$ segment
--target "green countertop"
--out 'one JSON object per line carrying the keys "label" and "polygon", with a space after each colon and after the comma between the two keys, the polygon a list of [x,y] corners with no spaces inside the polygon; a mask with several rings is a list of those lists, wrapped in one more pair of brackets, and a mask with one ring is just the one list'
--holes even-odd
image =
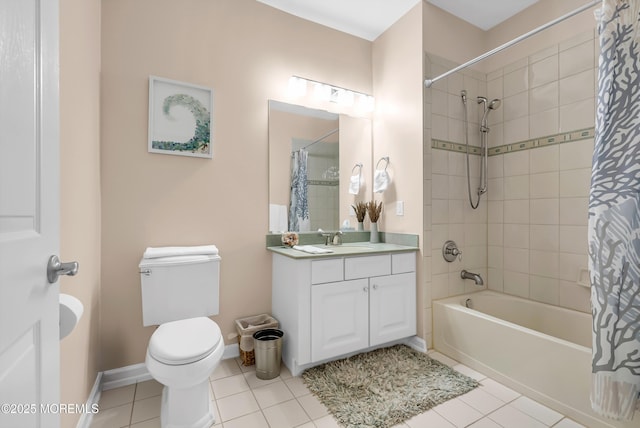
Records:
{"label": "green countertop", "polygon": [[325,258],[386,253],[401,252],[418,251],[418,247],[388,243],[351,242],[340,245],[335,245],[311,244],[316,247],[333,251],[330,253],[314,254],[301,251],[291,248],[283,246],[275,246],[267,247],[267,250],[295,259]]}

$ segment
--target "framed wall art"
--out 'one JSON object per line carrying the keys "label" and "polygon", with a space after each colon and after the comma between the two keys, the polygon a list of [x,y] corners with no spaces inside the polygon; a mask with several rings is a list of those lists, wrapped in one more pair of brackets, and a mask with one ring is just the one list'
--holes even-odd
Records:
{"label": "framed wall art", "polygon": [[156,153],[207,158],[212,158],[213,152],[212,128],[213,120],[213,89],[154,76],[149,77],[149,115],[148,152]]}

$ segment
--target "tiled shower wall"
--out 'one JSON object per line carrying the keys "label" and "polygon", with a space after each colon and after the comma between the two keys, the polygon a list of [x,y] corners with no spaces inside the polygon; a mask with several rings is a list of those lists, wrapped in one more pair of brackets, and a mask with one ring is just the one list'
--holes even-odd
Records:
{"label": "tiled shower wall", "polygon": [[[587,269],[587,212],[593,144],[593,137],[565,142],[563,136],[554,138],[558,143],[489,157],[488,228],[488,248],[489,288],[543,302],[589,312],[589,289],[577,283],[581,269]],[[590,31],[487,74],[488,97],[503,99],[502,108],[492,113],[490,120],[491,134],[490,147],[533,140],[557,134],[592,128],[594,124],[597,55],[594,32]]]}
{"label": "tiled shower wall", "polygon": [[[479,289],[470,281],[462,281],[458,274],[462,268],[482,274],[489,289],[587,312],[589,308],[589,289],[577,283],[581,269],[587,268],[587,210],[593,140],[597,67],[597,43],[591,31],[521,59],[485,75],[468,69],[440,81],[425,91],[425,168],[425,242],[432,250],[430,255],[425,251],[426,292],[424,305],[427,340],[431,344],[431,300]],[[478,95],[502,99],[502,106],[489,114],[489,146],[494,149],[488,165],[489,191],[482,199],[478,210],[472,210],[467,199],[465,154],[454,150],[465,142],[462,104],[460,94],[461,89],[467,90],[469,119],[469,144],[478,146],[481,109],[475,102]],[[436,76],[457,65],[427,53],[425,57],[425,75]],[[452,238],[463,252],[462,262],[446,263],[441,256],[443,242]],[[471,155],[472,193],[478,184],[479,157]],[[563,134],[586,129],[591,137],[582,139]],[[449,150],[433,148],[434,140],[450,142]],[[527,150],[518,150],[510,144],[526,142]]]}
{"label": "tiled shower wall", "polygon": [[[480,289],[470,280],[462,280],[459,273],[463,268],[487,277],[487,204],[482,202],[477,210],[471,209],[467,200],[466,159],[464,154],[431,148],[432,138],[464,144],[464,112],[460,91],[466,88],[469,107],[469,129],[479,129],[479,120],[476,97],[486,94],[485,74],[467,70],[436,83],[433,87],[425,92],[424,196],[425,206],[424,254],[426,284],[425,289],[424,313],[426,340],[431,347],[432,317],[431,300],[442,298]],[[438,75],[457,65],[432,55],[425,55],[425,75]],[[462,259],[449,263],[442,257],[442,246],[446,240],[454,240],[462,253]],[[473,178],[479,176],[479,156],[470,156],[470,173]],[[480,146],[479,135],[469,131],[470,144]],[[473,188],[479,187],[477,178],[473,183]]]}

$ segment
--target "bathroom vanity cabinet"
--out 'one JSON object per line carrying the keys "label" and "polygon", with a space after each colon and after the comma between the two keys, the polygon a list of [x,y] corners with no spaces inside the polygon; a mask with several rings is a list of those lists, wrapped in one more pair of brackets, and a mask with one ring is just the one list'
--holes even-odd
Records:
{"label": "bathroom vanity cabinet", "polygon": [[346,256],[323,256],[298,259],[279,254],[273,254],[272,310],[285,334],[283,341],[283,360],[294,376],[309,367],[327,360],[416,335],[416,251]]}

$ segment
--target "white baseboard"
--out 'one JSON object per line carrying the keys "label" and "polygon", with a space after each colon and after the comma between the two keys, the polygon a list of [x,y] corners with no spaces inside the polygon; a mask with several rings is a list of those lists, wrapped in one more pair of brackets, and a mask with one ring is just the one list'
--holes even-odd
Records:
{"label": "white baseboard", "polygon": [[240,355],[239,349],[239,345],[236,343],[234,344],[225,346],[224,352],[222,358],[223,360],[233,358],[238,358]]}
{"label": "white baseboard", "polygon": [[[100,399],[102,390],[101,387],[103,372],[98,372],[97,376],[86,403],[86,409],[92,409],[93,405],[98,403]],[[87,412],[82,414],[76,426],[78,428],[90,428],[93,417],[93,413]]]}
{"label": "white baseboard", "polygon": [[419,352],[426,353],[428,349],[427,348],[426,341],[423,339],[417,336],[412,336],[405,341],[406,345]]}
{"label": "white baseboard", "polygon": [[152,379],[144,363],[137,364],[110,370],[104,371],[102,379],[102,390],[108,390],[125,386]]}

